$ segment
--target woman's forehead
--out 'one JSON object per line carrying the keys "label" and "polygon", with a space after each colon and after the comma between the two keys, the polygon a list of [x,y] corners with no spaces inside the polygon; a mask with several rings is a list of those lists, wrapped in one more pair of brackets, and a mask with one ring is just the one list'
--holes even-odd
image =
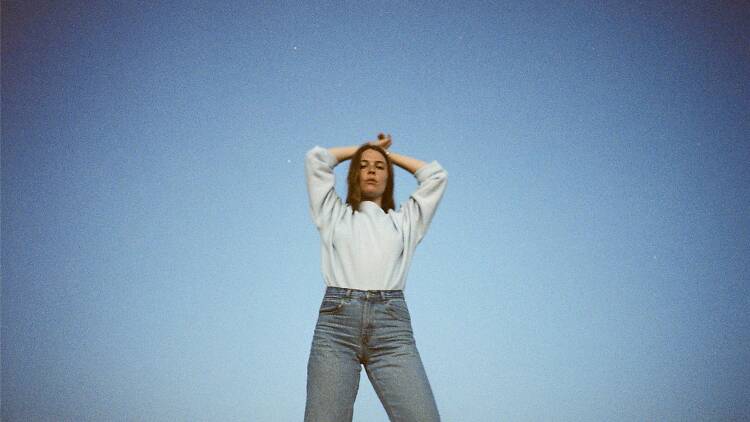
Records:
{"label": "woman's forehead", "polygon": [[361,158],[362,161],[376,161],[385,162],[384,155],[379,152],[373,149],[368,149],[363,152]]}

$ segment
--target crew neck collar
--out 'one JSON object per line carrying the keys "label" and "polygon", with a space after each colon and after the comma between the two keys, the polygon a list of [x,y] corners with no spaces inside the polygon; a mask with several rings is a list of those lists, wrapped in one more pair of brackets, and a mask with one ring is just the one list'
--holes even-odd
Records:
{"label": "crew neck collar", "polygon": [[366,208],[372,208],[377,209],[381,211],[383,211],[381,207],[376,203],[372,201],[366,200],[360,202],[360,207],[359,205],[360,210],[364,210]]}

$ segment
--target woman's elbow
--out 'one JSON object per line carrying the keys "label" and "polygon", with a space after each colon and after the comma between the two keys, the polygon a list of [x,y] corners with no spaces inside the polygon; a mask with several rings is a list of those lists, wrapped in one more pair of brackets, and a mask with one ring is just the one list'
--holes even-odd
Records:
{"label": "woman's elbow", "polygon": [[442,169],[433,176],[434,178],[443,182],[447,182],[448,176],[448,172],[444,169]]}

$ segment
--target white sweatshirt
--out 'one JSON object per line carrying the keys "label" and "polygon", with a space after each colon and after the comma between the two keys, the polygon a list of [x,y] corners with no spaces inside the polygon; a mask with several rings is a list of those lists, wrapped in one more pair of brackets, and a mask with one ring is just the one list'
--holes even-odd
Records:
{"label": "white sweatshirt", "polygon": [[363,290],[404,290],[406,277],[416,247],[425,235],[434,214],[446,188],[447,173],[436,160],[425,165],[414,174],[419,185],[398,211],[390,210],[386,213],[373,201],[362,201],[358,210],[353,213],[350,205],[342,201],[335,191],[335,175],[333,169],[338,163],[336,158],[325,148],[316,145],[305,154],[305,171],[312,218],[319,231],[321,242],[321,269],[326,285]]}

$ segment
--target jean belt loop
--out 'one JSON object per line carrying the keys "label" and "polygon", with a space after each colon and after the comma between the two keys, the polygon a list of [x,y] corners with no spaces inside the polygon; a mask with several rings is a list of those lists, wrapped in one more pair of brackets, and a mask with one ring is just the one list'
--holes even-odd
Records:
{"label": "jean belt loop", "polygon": [[384,301],[386,300],[386,295],[384,291],[382,289],[380,292],[381,300]]}

